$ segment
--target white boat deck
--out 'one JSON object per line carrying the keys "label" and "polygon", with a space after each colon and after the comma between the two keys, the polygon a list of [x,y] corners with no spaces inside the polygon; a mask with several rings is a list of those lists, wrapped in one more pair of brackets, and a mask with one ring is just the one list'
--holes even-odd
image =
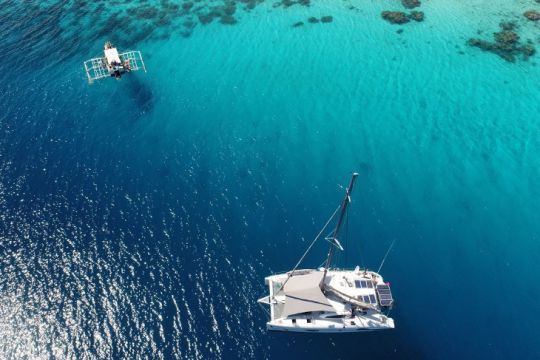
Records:
{"label": "white boat deck", "polygon": [[121,60],[118,52],[116,48],[108,48],[110,49],[105,49],[104,54],[105,52],[105,57],[107,61],[108,64],[121,63]]}
{"label": "white boat deck", "polygon": [[282,289],[282,285],[288,277],[288,273],[284,273],[270,276],[265,279],[266,283],[269,287],[270,295],[259,301],[270,306],[270,320],[267,324],[268,330],[275,330],[305,332],[351,332],[381,330],[394,328],[394,321],[382,313],[382,310],[390,305],[387,301],[384,307],[377,291],[377,287],[382,285],[387,286],[380,275],[374,272],[357,269],[353,270],[329,270],[325,279],[325,293],[318,287],[323,276],[323,270],[297,270]]}

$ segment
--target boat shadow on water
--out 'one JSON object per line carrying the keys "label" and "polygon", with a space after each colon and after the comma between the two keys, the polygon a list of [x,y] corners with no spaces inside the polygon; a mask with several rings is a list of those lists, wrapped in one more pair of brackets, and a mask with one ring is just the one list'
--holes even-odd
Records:
{"label": "boat shadow on water", "polygon": [[139,78],[134,74],[130,74],[129,76],[125,76],[121,79],[124,81],[125,80],[127,84],[126,89],[126,93],[130,100],[133,101],[137,108],[139,114],[142,115],[146,114],[152,111],[154,107],[154,95],[151,87]]}
{"label": "boat shadow on water", "polygon": [[347,333],[334,335],[294,332],[273,332],[267,333],[269,337],[269,345],[273,356],[286,358],[297,357],[307,357],[319,358],[323,353],[329,358],[352,359],[415,359],[420,360],[428,358],[422,346],[410,331],[410,327],[404,324],[401,318],[402,328],[391,332],[375,332]]}

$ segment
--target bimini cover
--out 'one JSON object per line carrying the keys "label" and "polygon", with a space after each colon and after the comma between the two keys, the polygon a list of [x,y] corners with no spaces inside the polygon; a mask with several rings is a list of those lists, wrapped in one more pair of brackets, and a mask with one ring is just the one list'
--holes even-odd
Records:
{"label": "bimini cover", "polygon": [[295,314],[307,312],[322,311],[336,311],[330,304],[325,296],[322,292],[319,286],[324,275],[323,271],[315,271],[307,274],[292,276],[286,284],[283,291],[285,292],[286,299],[282,315],[284,317]]}
{"label": "bimini cover", "polygon": [[121,63],[121,61],[118,52],[116,48],[111,48],[109,49],[105,49],[105,56],[109,64],[116,63]]}

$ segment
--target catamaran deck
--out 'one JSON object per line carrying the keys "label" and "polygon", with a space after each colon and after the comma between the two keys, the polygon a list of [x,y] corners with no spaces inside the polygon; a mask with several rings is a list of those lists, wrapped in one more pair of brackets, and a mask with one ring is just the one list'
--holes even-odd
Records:
{"label": "catamaran deck", "polygon": [[311,269],[296,270],[284,287],[283,283],[289,278],[289,272],[270,276],[264,280],[269,287],[269,296],[258,301],[270,305],[270,321],[266,324],[269,330],[325,332],[351,332],[381,330],[394,328],[393,320],[382,313],[382,309],[391,306],[392,302],[386,298],[382,298],[378,291],[381,285],[384,289],[384,296],[391,296],[390,289],[381,276],[374,272],[356,269],[352,270],[329,270],[325,280],[325,288],[330,290],[323,292],[319,286],[323,278],[323,271]]}

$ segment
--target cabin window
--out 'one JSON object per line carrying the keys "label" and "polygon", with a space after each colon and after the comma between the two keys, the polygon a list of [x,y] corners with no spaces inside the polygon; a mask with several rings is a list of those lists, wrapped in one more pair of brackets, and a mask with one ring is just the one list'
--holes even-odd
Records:
{"label": "cabin window", "polygon": [[361,285],[359,280],[355,280],[355,286],[356,288],[360,288],[361,286]]}
{"label": "cabin window", "polygon": [[361,287],[363,288],[367,288],[367,282],[363,280],[361,282]]}
{"label": "cabin window", "polygon": [[296,319],[293,318],[292,321],[293,324],[296,324]]}
{"label": "cabin window", "polygon": [[338,315],[333,315],[327,316],[325,317],[329,319],[338,318],[344,318],[347,316],[340,314]]}
{"label": "cabin window", "polygon": [[373,283],[370,281],[367,282],[368,288],[373,288]]}
{"label": "cabin window", "polygon": [[375,303],[374,304],[376,303],[376,299],[374,294],[370,294],[369,296],[371,303]]}
{"label": "cabin window", "polygon": [[363,296],[364,302],[369,303],[370,303],[370,297],[366,295]]}
{"label": "cabin window", "polygon": [[307,323],[311,323],[312,321],[309,317],[307,320]]}

